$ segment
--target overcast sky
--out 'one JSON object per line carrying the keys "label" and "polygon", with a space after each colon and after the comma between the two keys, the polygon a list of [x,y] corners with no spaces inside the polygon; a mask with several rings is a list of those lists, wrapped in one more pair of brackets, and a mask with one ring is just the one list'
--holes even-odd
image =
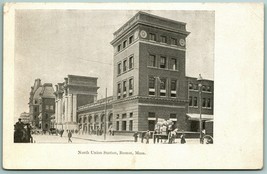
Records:
{"label": "overcast sky", "polygon": [[[36,78],[40,78],[42,83],[53,83],[53,87],[57,83],[62,82],[68,74],[98,77],[99,94],[98,98],[102,98],[105,94],[105,88],[108,87],[108,96],[112,95],[113,61],[113,48],[110,44],[113,38],[113,32],[115,31],[139,11],[122,11],[70,10],[16,10],[15,27],[15,119],[23,112],[29,112],[28,103],[30,90]],[[213,79],[214,41],[214,13],[210,11],[145,11],[152,14],[187,23],[187,29],[190,33],[186,40],[187,44],[186,61],[186,76],[197,77],[200,72],[203,78],[208,79]]]}

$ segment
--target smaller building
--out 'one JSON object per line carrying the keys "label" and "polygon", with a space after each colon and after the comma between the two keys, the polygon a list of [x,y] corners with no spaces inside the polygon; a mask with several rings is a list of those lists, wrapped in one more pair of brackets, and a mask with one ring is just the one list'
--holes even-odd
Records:
{"label": "smaller building", "polygon": [[213,110],[214,89],[214,81],[210,80],[203,79],[199,81],[197,78],[189,77],[188,78],[188,100],[189,98],[188,110],[187,114],[190,126],[190,131],[194,132],[198,132],[199,130],[200,122],[199,124],[200,118],[200,114],[201,112],[202,122],[202,129],[205,129],[205,122],[209,120],[213,120],[213,114],[214,108]]}
{"label": "smaller building", "polygon": [[51,117],[55,112],[55,100],[54,91],[53,87],[51,83],[46,83],[42,85],[40,79],[36,79],[34,84],[31,88],[30,96],[29,101],[29,110],[30,124],[34,127],[44,130],[49,130],[51,126]]}

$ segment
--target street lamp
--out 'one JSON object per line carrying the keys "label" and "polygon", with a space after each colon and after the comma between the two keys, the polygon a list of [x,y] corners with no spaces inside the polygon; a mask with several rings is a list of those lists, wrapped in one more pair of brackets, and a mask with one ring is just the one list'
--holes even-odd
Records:
{"label": "street lamp", "polygon": [[200,139],[200,143],[203,144],[202,135],[202,103],[201,105],[202,99],[202,81],[203,79],[200,73],[199,76],[197,79],[198,83],[199,81],[198,87],[199,85],[199,108],[200,112],[199,125]]}

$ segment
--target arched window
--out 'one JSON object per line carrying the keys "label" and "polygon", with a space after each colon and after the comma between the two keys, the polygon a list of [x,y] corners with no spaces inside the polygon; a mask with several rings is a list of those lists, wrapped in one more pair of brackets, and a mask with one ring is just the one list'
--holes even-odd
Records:
{"label": "arched window", "polygon": [[191,83],[189,83],[189,89],[193,89],[193,84]]}
{"label": "arched window", "polygon": [[111,113],[108,118],[108,122],[112,122],[113,118],[113,114]]}
{"label": "arched window", "polygon": [[207,91],[210,92],[211,92],[211,87],[209,86],[207,86]]}
{"label": "arched window", "polygon": [[204,84],[202,87],[202,91],[206,91],[206,86]]}

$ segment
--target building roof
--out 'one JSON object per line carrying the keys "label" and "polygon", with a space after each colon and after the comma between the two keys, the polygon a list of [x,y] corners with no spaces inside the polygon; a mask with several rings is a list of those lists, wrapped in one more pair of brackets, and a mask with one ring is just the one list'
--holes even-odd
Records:
{"label": "building roof", "polygon": [[34,99],[39,99],[40,97],[45,98],[55,98],[54,94],[54,90],[52,84],[50,83],[45,83],[45,84],[39,87],[34,94],[34,98],[33,96]]}

